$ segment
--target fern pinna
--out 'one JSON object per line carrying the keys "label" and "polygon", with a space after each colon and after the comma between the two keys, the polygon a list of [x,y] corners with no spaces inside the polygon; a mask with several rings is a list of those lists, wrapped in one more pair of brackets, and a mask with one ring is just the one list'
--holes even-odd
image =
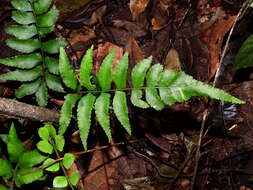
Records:
{"label": "fern pinna", "polygon": [[12,0],[11,3],[16,10],[12,11],[12,18],[17,24],[9,26],[5,29],[5,32],[15,37],[6,41],[7,46],[24,54],[8,58],[0,59],[0,64],[18,68],[14,71],[0,75],[0,80],[11,80],[25,82],[16,91],[16,97],[21,98],[28,95],[35,94],[37,103],[41,106],[47,106],[48,88],[58,92],[64,92],[61,82],[56,75],[59,75],[58,64],[58,60],[48,55],[58,54],[60,45],[65,47],[66,43],[63,38],[58,38],[51,40],[44,40],[46,35],[51,33],[55,29],[55,24],[59,14],[59,12],[53,4],[52,0]]}
{"label": "fern pinna", "polygon": [[[62,107],[61,112],[59,132],[60,136],[64,134],[71,120],[73,107],[77,104],[77,115],[78,125],[80,132],[80,136],[85,150],[87,150],[87,141],[90,128],[92,111],[95,109],[95,113],[98,121],[110,141],[112,138],[110,127],[110,120],[109,111],[111,108],[111,99],[112,101],[112,108],[118,120],[129,134],[131,134],[131,130],[128,112],[128,108],[126,96],[126,91],[132,90],[130,99],[133,105],[142,108],[146,108],[151,107],[157,110],[162,110],[165,104],[170,105],[190,99],[193,96],[207,96],[216,99],[241,104],[245,102],[234,97],[223,91],[196,80],[193,77],[182,72],[177,73],[173,70],[164,70],[162,64],[155,64],[151,66],[152,57],[147,58],[135,65],[131,72],[132,88],[126,88],[128,64],[128,54],[126,53],[121,57],[117,65],[113,71],[113,62],[115,54],[115,49],[112,49],[102,62],[96,80],[97,84],[90,81],[95,77],[91,75],[93,66],[93,46],[86,53],[81,62],[79,74],[75,74],[67,55],[63,48],[60,48],[59,70],[65,85],[77,92],[65,95],[65,101]],[[113,81],[115,85],[115,89],[110,88]],[[143,98],[143,90],[145,93],[145,98]]]}

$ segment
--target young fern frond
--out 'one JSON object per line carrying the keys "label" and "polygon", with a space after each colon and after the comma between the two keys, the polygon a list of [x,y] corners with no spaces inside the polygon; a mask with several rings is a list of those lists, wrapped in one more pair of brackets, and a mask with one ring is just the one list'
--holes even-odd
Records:
{"label": "young fern frond", "polygon": [[[123,55],[112,73],[115,50],[113,49],[102,62],[98,75],[98,84],[92,84],[90,80],[91,79],[93,47],[87,51],[82,60],[80,68],[80,80],[77,80],[73,70],[70,64],[66,54],[62,48],[60,52],[60,73],[66,86],[71,87],[78,94],[68,94],[65,98],[65,102],[61,110],[59,133],[63,135],[66,130],[71,118],[73,105],[79,100],[79,95],[82,96],[78,104],[77,113],[78,126],[80,131],[80,136],[85,150],[87,150],[87,142],[90,129],[92,110],[95,109],[95,114],[98,122],[104,131],[108,139],[112,141],[112,136],[110,128],[110,109],[113,109],[116,117],[128,133],[131,134],[131,128],[128,113],[128,108],[126,95],[126,91],[131,90],[131,101],[133,105],[142,108],[146,108],[151,107],[157,110],[162,110],[166,104],[170,105],[187,100],[193,96],[205,96],[216,99],[241,104],[245,102],[238,99],[221,90],[208,85],[202,82],[195,80],[192,76],[188,75],[183,72],[176,72],[173,70],[164,70],[162,64],[155,64],[151,67],[152,57],[143,60],[136,64],[131,73],[131,78],[132,88],[126,88],[128,63],[128,53]],[[76,82],[72,81],[79,81],[81,87],[76,89]],[[111,83],[114,82],[116,89],[111,89]],[[111,102],[111,93],[115,93]],[[143,92],[145,92],[145,96],[143,98]]]}
{"label": "young fern frond", "polygon": [[16,68],[19,68],[14,71],[0,75],[0,80],[11,80],[23,82],[29,82],[21,85],[16,91],[16,97],[21,98],[28,95],[35,94],[37,102],[40,106],[46,106],[48,101],[48,89],[50,89],[59,92],[64,92],[61,82],[56,75],[59,75],[58,66],[58,60],[51,57],[51,54],[57,54],[59,51],[59,47],[67,45],[63,38],[58,38],[51,40],[45,40],[45,36],[53,31],[59,12],[53,4],[52,0],[12,0],[11,3],[16,10],[12,11],[12,19],[18,24],[11,25],[5,28],[5,32],[14,37],[14,38],[6,40],[6,44],[11,48],[24,54],[8,58],[4,58],[0,59],[0,64]]}

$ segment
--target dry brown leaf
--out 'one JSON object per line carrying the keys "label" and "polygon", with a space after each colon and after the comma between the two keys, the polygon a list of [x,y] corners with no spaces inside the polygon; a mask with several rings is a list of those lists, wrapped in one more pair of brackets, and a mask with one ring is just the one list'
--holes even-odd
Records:
{"label": "dry brown leaf", "polygon": [[134,154],[129,154],[126,156],[122,156],[123,154],[121,150],[117,147],[111,147],[106,154],[99,150],[94,153],[92,157],[90,165],[88,171],[88,175],[84,178],[83,182],[84,184],[85,190],[118,190],[123,189],[122,182],[124,180],[147,176],[147,171],[151,169],[151,165],[139,157]]}
{"label": "dry brown leaf", "polygon": [[181,65],[178,53],[175,49],[171,49],[168,53],[166,57],[164,68],[167,69],[172,69],[179,72],[180,71],[182,71],[181,66]]}
{"label": "dry brown leaf", "polygon": [[215,75],[218,65],[221,52],[221,49],[224,37],[227,33],[234,22],[236,18],[236,16],[227,15],[224,11],[221,11],[221,15],[219,19],[217,19],[217,21],[201,35],[201,40],[209,46],[208,51],[210,55],[209,77],[209,80]]}
{"label": "dry brown leaf", "polygon": [[94,38],[96,38],[96,34],[95,34],[94,30],[93,30],[89,28],[84,26],[84,27],[80,29],[72,30],[69,36],[68,40],[73,47],[76,43],[82,42],[86,42]]}
{"label": "dry brown leaf", "polygon": [[162,29],[167,23],[166,24],[167,20],[166,19],[160,18],[152,18],[151,20],[152,26],[152,30],[155,31]]}
{"label": "dry brown leaf", "polygon": [[108,176],[111,176],[114,171],[114,168],[108,167],[109,166],[105,164],[108,160],[106,159],[104,154],[101,150],[94,152],[92,157],[90,165],[88,170],[88,174],[83,181],[85,189],[88,190],[110,190],[108,179]]}
{"label": "dry brown leaf", "polygon": [[93,12],[91,18],[86,22],[83,23],[89,25],[93,25],[97,23],[103,24],[101,23],[103,23],[102,20],[103,15],[106,13],[107,6],[105,5],[99,8]]}
{"label": "dry brown leaf", "polygon": [[125,52],[126,50],[129,54],[130,59],[129,61],[132,66],[136,63],[144,59],[144,54],[140,47],[139,46],[136,40],[132,37],[131,36],[128,40],[128,42],[125,47]]}
{"label": "dry brown leaf", "polygon": [[148,33],[145,31],[145,27],[144,23],[139,23],[131,22],[124,20],[114,20],[113,23],[115,27],[118,27],[123,28],[130,32],[134,37],[140,37],[145,35]]}
{"label": "dry brown leaf", "polygon": [[139,19],[141,13],[143,13],[145,9],[149,2],[149,0],[130,0],[130,4],[129,5],[132,15],[132,19],[134,20],[138,20],[138,17]]}

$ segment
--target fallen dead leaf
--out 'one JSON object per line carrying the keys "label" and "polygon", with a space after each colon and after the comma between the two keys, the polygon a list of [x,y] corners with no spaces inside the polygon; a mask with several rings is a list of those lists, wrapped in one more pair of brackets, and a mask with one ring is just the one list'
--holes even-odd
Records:
{"label": "fallen dead leaf", "polygon": [[114,20],[113,23],[115,27],[120,27],[125,29],[131,33],[133,35],[131,36],[138,37],[144,36],[148,33],[145,31],[145,27],[143,23],[139,23],[131,22],[124,20]]}
{"label": "fallen dead leaf", "polygon": [[149,2],[149,0],[130,0],[130,4],[129,5],[132,15],[132,19],[134,20],[138,20],[138,17],[139,19],[141,13],[143,13]]}
{"label": "fallen dead leaf", "polygon": [[181,65],[178,52],[174,49],[171,49],[168,53],[166,57],[166,58],[164,66],[165,69],[172,69],[178,72],[181,71],[182,71],[181,66]]}
{"label": "fallen dead leaf", "polygon": [[103,23],[102,18],[103,16],[106,12],[107,6],[105,5],[99,8],[93,12],[91,17],[88,21],[84,21],[84,24],[90,25],[94,25],[94,24],[98,23],[102,24]]}
{"label": "fallen dead leaf", "polygon": [[129,59],[130,65],[134,66],[136,63],[144,59],[144,54],[140,47],[139,46],[136,40],[132,37],[131,36],[128,40],[128,42],[125,47],[124,49],[129,53],[129,57],[130,57]]}
{"label": "fallen dead leaf", "polygon": [[151,165],[139,157],[132,153],[128,154],[124,157],[121,150],[117,147],[111,147],[106,153],[102,151],[97,151],[93,154],[88,171],[88,175],[84,178],[83,182],[84,184],[85,190],[123,190],[122,181],[129,179],[138,178],[145,176],[147,176],[147,171],[151,169]]}
{"label": "fallen dead leaf", "polygon": [[99,151],[101,150],[94,152],[92,157],[88,171],[88,174],[83,181],[84,185],[86,190],[108,190],[110,189],[108,180],[108,176],[111,176],[113,172],[114,168],[112,168],[105,164],[108,160],[106,159],[104,154],[103,151]]}
{"label": "fallen dead leaf", "polygon": [[157,31],[163,28],[167,23],[166,24],[167,20],[163,18],[152,18],[151,21],[152,25],[152,29],[153,31]]}

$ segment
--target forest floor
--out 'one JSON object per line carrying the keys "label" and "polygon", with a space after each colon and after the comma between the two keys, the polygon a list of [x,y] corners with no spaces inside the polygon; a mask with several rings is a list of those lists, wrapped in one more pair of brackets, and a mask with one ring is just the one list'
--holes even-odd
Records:
{"label": "forest floor", "polygon": [[[90,151],[77,158],[74,167],[82,175],[77,189],[94,190],[177,190],[199,189],[206,190],[253,189],[253,184],[250,180],[253,176],[253,83],[252,68],[233,70],[234,59],[240,47],[247,37],[253,33],[253,9],[249,8],[238,19],[238,15],[244,3],[221,0],[184,0],[180,1],[170,0],[128,0],[110,0],[72,1],[56,0],[56,6],[61,12],[53,35],[65,38],[68,43],[67,51],[73,62],[74,67],[79,68],[81,58],[92,44],[95,48],[94,56],[95,64],[94,73],[97,73],[100,64],[111,48],[116,48],[117,56],[121,56],[125,51],[129,52],[129,63],[131,68],[139,61],[151,55],[153,56],[153,63],[161,63],[165,68],[183,71],[197,79],[210,84],[216,79],[216,86],[225,90],[236,97],[247,102],[242,105],[212,101],[205,98],[192,97],[189,101],[166,107],[163,111],[158,112],[150,109],[144,111],[130,106],[130,117],[133,134],[130,138],[118,127],[119,123],[112,117],[112,122],[114,137],[113,141],[109,145],[100,129],[91,130]],[[5,43],[8,36],[3,29],[12,23],[11,16],[11,6],[9,0],[0,0],[0,58],[16,55],[15,51],[7,47]],[[19,118],[16,122],[21,128],[17,131],[22,132],[22,142],[28,142],[27,149],[34,147],[32,136],[42,124],[36,121],[32,121],[28,118]],[[0,97],[11,99],[15,97],[16,82],[0,81]],[[77,132],[73,130],[66,135],[69,143],[66,148],[66,152],[81,152],[80,140],[77,136]],[[55,111],[60,110],[63,98],[56,93],[50,93],[48,108]],[[9,130],[11,116],[2,115],[0,111],[0,132],[5,132]],[[20,102],[35,103],[32,98],[23,98]],[[0,65],[0,73],[8,71],[9,67]],[[233,28],[233,34],[229,36],[230,29]],[[227,48],[224,46],[229,39]],[[35,187],[39,190],[45,187]],[[220,62],[223,54],[225,58]],[[28,185],[26,189],[32,188]]]}

